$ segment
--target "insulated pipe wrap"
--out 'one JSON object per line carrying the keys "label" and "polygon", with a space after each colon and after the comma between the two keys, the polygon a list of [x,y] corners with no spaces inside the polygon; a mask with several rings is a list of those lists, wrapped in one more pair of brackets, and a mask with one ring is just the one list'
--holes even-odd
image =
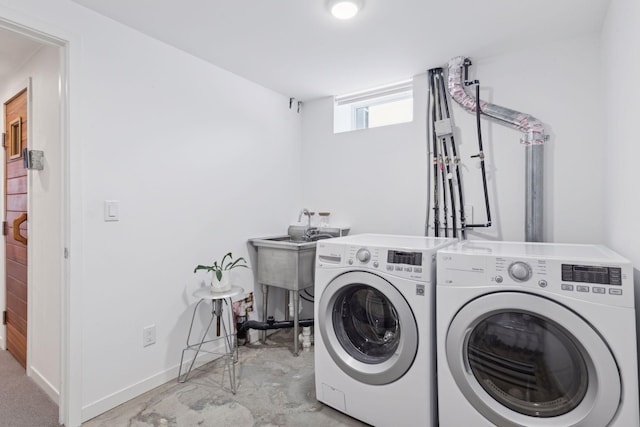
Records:
{"label": "insulated pipe wrap", "polygon": [[[542,123],[537,119],[530,115],[526,114],[480,100],[480,111],[487,116],[512,126],[520,130],[524,133],[524,143],[528,145],[531,144],[544,144],[544,129]],[[463,69],[465,57],[459,56],[450,60],[448,66],[448,90],[452,98],[465,109],[471,112],[476,112],[476,103],[475,96],[468,93],[465,89],[463,77]]]}
{"label": "insulated pipe wrap", "polygon": [[[449,60],[448,68],[448,91],[452,98],[465,109],[471,112],[476,112],[476,100],[474,96],[466,92],[463,82],[462,70],[465,57],[461,56]],[[485,109],[488,103],[481,101],[481,112]]]}

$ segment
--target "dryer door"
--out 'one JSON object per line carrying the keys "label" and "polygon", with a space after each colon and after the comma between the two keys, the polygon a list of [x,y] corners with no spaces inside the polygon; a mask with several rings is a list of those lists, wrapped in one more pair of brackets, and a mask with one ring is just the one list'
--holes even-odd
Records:
{"label": "dryer door", "polygon": [[319,306],[318,325],[324,343],[333,360],[346,374],[363,383],[374,385],[388,384],[402,377],[410,368],[415,358],[418,347],[418,333],[416,321],[409,304],[396,287],[388,281],[373,273],[355,271],[345,273],[333,279],[324,290],[318,302]]}
{"label": "dryer door", "polygon": [[615,415],[621,397],[621,382],[616,362],[607,345],[589,323],[565,306],[541,296],[515,292],[500,292],[482,296],[468,303],[456,314],[449,327],[446,339],[447,362],[458,386],[470,403],[486,418],[499,426],[606,426]]}

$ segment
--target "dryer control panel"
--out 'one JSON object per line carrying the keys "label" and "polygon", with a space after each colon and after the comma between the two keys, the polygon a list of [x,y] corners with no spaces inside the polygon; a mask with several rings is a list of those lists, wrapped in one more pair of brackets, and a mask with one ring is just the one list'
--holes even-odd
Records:
{"label": "dryer control panel", "polygon": [[618,267],[594,266],[584,265],[562,264],[562,281],[582,282],[583,283],[622,286],[622,270]]}
{"label": "dryer control panel", "polygon": [[485,287],[489,289],[522,291],[550,295],[558,295],[568,298],[622,307],[634,307],[633,266],[629,261],[604,246],[596,245],[507,242],[466,241],[441,249],[438,254],[437,275],[438,286],[461,287]]}
{"label": "dryer control panel", "polygon": [[[495,271],[492,275],[491,281],[500,284],[506,284],[511,283],[536,286],[540,289],[557,290],[565,294],[574,292],[578,293],[573,297],[591,300],[598,300],[602,295],[619,296],[623,295],[623,277],[628,279],[627,273],[623,274],[623,266],[588,264],[570,264],[541,258],[523,260],[495,257]],[[632,292],[632,290],[624,290],[624,292]]]}

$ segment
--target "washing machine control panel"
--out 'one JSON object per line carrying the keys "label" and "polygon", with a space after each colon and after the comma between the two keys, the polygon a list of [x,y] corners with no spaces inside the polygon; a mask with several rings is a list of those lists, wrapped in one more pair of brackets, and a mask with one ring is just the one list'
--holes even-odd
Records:
{"label": "washing machine control panel", "polygon": [[429,256],[426,251],[414,251],[372,247],[354,246],[347,246],[343,258],[333,254],[318,252],[318,261],[324,265],[339,264],[362,267],[379,271],[396,276],[401,277],[424,281],[429,279],[428,274],[430,274],[433,257]]}

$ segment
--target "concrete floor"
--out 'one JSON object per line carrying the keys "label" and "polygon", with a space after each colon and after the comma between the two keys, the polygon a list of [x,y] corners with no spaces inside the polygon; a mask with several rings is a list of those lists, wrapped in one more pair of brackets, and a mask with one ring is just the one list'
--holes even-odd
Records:
{"label": "concrete floor", "polygon": [[234,396],[229,389],[229,376],[222,358],[193,371],[187,383],[169,382],[83,424],[84,427],[105,427],[128,426],[132,427],[167,426],[181,427],[200,426],[232,426],[243,427],[256,426],[267,427],[278,426],[335,427],[342,426],[357,427],[366,425],[318,402],[315,397],[313,346],[311,351],[301,351],[297,358],[292,353],[292,333],[288,330],[281,330],[271,336],[267,344],[246,345],[239,348],[239,357],[236,366],[237,392]]}

